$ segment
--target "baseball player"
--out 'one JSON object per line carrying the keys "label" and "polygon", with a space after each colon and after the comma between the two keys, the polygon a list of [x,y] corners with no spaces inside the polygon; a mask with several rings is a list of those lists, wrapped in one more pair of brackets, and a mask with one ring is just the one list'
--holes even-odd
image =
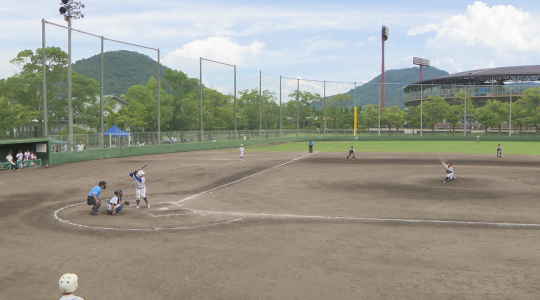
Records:
{"label": "baseball player", "polygon": [[457,179],[454,176],[454,171],[452,165],[452,164],[450,161],[445,164],[444,163],[446,174],[446,179],[442,182],[445,183],[446,183],[449,178],[452,180]]}
{"label": "baseball player", "polygon": [[241,160],[244,160],[243,154],[244,152],[244,147],[242,143],[239,149],[240,155],[239,159]]}
{"label": "baseball player", "polygon": [[24,153],[23,155],[22,150],[18,150],[20,151],[16,154],[17,165],[19,168],[23,168],[23,165],[19,162],[23,161]]}
{"label": "baseball player", "polygon": [[480,140],[480,136],[478,135],[476,137],[478,143]]}
{"label": "baseball player", "polygon": [[123,209],[124,205],[125,204],[121,203],[122,199],[123,191],[119,189],[114,191],[115,196],[110,199],[108,203],[107,208],[104,213],[106,214],[119,215],[119,212]]}
{"label": "baseball player", "polygon": [[59,288],[63,296],[59,299],[62,300],[84,300],[84,299],[75,295],[73,295],[73,292],[77,289],[78,285],[78,276],[75,274],[69,273],[65,273],[67,274],[62,275],[59,280]]}
{"label": "baseball player", "polygon": [[100,181],[97,186],[93,187],[88,194],[87,200],[87,204],[89,205],[93,205],[90,214],[95,216],[96,215],[98,210],[101,205],[101,201],[99,200],[99,196],[102,191],[102,190],[106,189],[106,187],[107,183],[104,181]]}
{"label": "baseball player", "polygon": [[15,163],[13,161],[13,157],[11,152],[10,151],[6,157],[6,161],[10,163],[11,165],[12,170],[14,170],[15,171],[17,167]]}
{"label": "baseball player", "polygon": [[500,144],[499,143],[497,149],[496,147],[497,157],[499,159],[501,159],[502,155],[502,148]]}
{"label": "baseball player", "polygon": [[136,189],[136,208],[139,209],[140,200],[141,196],[146,203],[148,209],[150,207],[146,194],[145,177],[144,179],[145,172],[143,170],[139,170],[139,171],[131,173],[129,173],[130,177],[133,177]]}
{"label": "baseball player", "polygon": [[[25,153],[24,151],[24,161],[26,161],[30,160],[30,152],[28,148]],[[30,167],[30,164],[25,162],[24,165],[24,167]]]}
{"label": "baseball player", "polygon": [[349,148],[349,153],[347,157],[345,159],[347,160],[352,154],[353,160],[354,162],[355,158],[355,150],[352,145],[350,149]]}

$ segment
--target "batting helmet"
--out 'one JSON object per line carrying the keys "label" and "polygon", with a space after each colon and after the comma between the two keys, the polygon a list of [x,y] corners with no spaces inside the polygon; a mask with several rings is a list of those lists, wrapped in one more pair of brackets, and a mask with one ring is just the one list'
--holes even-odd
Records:
{"label": "batting helmet", "polygon": [[123,193],[124,192],[120,189],[116,190],[114,192],[115,195],[120,195],[120,197]]}
{"label": "batting helmet", "polygon": [[78,285],[78,278],[76,274],[70,273],[65,273],[67,274],[62,275],[59,281],[59,288],[62,293],[72,293],[77,289]]}
{"label": "batting helmet", "polygon": [[139,176],[140,178],[140,176],[145,174],[146,173],[142,170],[140,170],[139,172],[138,170],[137,176]]}

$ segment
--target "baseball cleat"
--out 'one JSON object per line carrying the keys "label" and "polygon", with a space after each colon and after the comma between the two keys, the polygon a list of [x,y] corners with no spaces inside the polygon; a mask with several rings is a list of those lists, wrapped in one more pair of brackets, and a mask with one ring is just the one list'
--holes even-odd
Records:
{"label": "baseball cleat", "polygon": [[150,203],[147,203],[147,208],[150,208]]}
{"label": "baseball cleat", "polygon": [[139,205],[138,206],[137,204],[136,209],[139,209]]}

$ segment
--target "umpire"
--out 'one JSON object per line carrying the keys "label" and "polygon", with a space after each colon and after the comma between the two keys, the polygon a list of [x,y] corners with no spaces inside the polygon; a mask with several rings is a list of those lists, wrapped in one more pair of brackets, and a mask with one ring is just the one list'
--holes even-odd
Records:
{"label": "umpire", "polygon": [[101,205],[101,203],[99,199],[100,193],[101,195],[102,190],[106,189],[107,183],[104,181],[100,181],[97,186],[93,187],[88,194],[87,200],[87,204],[92,206],[92,208],[90,214],[95,216],[96,215],[98,210]]}
{"label": "umpire", "polygon": [[312,153],[313,151],[313,143],[311,139],[308,144],[309,148],[309,153]]}

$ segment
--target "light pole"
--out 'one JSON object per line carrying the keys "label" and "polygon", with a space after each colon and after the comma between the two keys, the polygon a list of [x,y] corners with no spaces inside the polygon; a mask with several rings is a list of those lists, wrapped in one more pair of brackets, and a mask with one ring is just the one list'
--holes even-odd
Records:
{"label": "light pole", "polygon": [[418,57],[413,57],[413,64],[415,65],[419,65],[420,69],[420,76],[421,96],[421,104],[420,123],[421,126],[420,131],[420,136],[422,136],[423,132],[423,122],[422,118],[423,112],[423,87],[421,81],[422,83],[422,68],[423,66],[430,67],[430,60],[424,58]]}
{"label": "light pole", "polygon": [[68,94],[67,98],[68,102],[68,141],[70,145],[74,143],[73,140],[73,122],[72,99],[71,60],[71,29],[72,19],[79,19],[84,18],[84,14],[80,12],[80,9],[85,7],[85,4],[79,1],[67,0],[61,0],[61,6],[59,10],[60,14],[64,16],[64,20],[68,23]]}
{"label": "light pole", "polygon": [[509,87],[510,92],[510,96],[509,117],[509,137],[511,137],[512,125],[512,95],[513,87]]}

